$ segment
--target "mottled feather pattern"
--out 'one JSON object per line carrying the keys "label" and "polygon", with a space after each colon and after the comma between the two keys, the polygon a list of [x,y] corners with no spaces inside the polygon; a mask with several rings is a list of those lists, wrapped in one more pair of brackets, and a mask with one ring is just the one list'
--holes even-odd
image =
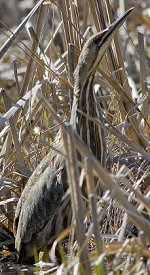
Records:
{"label": "mottled feather pattern", "polygon": [[[60,233],[67,225],[71,224],[72,214],[70,197],[69,195],[63,199],[68,186],[65,162],[63,156],[52,151],[38,166],[29,180],[22,194],[17,207],[16,214],[16,219],[15,223],[17,228],[16,241],[16,248],[19,262],[30,262],[34,255],[34,248],[38,253],[41,248],[49,243],[50,239],[54,239],[56,235]],[[75,75],[74,96],[70,122],[75,131],[79,133],[81,138],[99,161],[105,167],[105,139],[104,132],[94,121],[94,119],[103,122],[103,118],[99,103],[94,92],[93,81],[96,70],[104,54],[112,39],[125,20],[127,16],[132,10],[132,8],[105,30],[92,36],[85,44],[80,54]],[[59,139],[56,143],[56,147],[64,151],[63,141],[60,134],[58,134]],[[90,119],[92,116],[92,122]]]}

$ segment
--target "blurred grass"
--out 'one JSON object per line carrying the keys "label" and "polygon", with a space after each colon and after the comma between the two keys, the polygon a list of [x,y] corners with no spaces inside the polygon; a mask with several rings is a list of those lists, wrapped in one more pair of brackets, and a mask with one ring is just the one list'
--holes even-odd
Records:
{"label": "blurred grass", "polygon": [[[150,164],[149,143],[150,138],[149,89],[148,79],[149,75],[149,56],[147,55],[149,44],[145,47],[143,35],[139,32],[138,39],[136,26],[140,24],[146,38],[150,21],[146,10],[142,12],[140,4],[136,4],[135,12],[128,19],[126,24],[127,30],[121,28],[120,37],[116,37],[107,52],[96,75],[95,81],[98,97],[104,109],[107,138],[107,171],[104,170],[84,145],[78,136],[65,124],[69,119],[73,96],[74,72],[80,52],[85,42],[91,34],[104,28],[117,16],[115,12],[119,7],[106,1],[60,1],[44,1],[44,5],[40,5],[39,9],[34,8],[30,24],[27,17],[23,20],[28,22],[26,29],[23,22],[15,36],[15,28],[11,31],[14,41],[8,41],[9,47],[1,48],[0,78],[1,82],[0,116],[0,164],[1,168],[0,189],[1,200],[0,204],[1,216],[0,242],[1,248],[13,249],[14,239],[12,235],[14,213],[17,201],[30,175],[44,157],[50,151],[61,124],[63,133],[69,171],[76,171],[78,163],[73,168],[70,161],[74,156],[74,152],[79,151],[85,160],[78,178],[68,178],[73,187],[78,186],[77,182],[83,183],[83,174],[88,184],[88,193],[87,208],[84,212],[83,221],[86,225],[86,237],[84,247],[80,247],[80,243],[73,240],[74,230],[74,224],[56,240],[52,249],[52,254],[57,243],[69,234],[70,241],[64,252],[69,256],[58,269],[58,273],[68,272],[74,274],[82,270],[82,262],[79,254],[87,247],[88,264],[95,274],[148,274],[150,252],[148,248],[150,240],[149,232],[150,228],[149,219],[150,208],[149,199]],[[106,191],[103,196],[97,198],[93,185],[93,177],[97,178],[105,187]],[[81,193],[74,210],[78,215],[78,219],[82,219],[80,213],[76,207],[83,198]],[[9,31],[1,21],[3,33],[1,33],[2,41],[6,39],[4,33]],[[130,0],[126,4],[126,9],[130,8]],[[78,191],[73,189],[72,196]],[[82,224],[80,228],[82,234]]]}

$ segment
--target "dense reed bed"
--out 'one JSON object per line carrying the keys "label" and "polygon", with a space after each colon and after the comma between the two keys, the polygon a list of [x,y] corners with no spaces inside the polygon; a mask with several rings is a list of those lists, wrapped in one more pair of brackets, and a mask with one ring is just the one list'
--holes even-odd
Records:
{"label": "dense reed bed", "polygon": [[[0,121],[0,165],[1,169],[0,188],[0,238],[1,260],[13,260],[14,243],[13,222],[16,204],[29,177],[46,154],[51,150],[64,155],[67,165],[68,179],[74,217],[71,226],[61,233],[55,241],[50,251],[53,256],[57,243],[61,244],[62,265],[54,267],[46,267],[45,273],[68,274],[85,274],[148,274],[150,253],[149,249],[150,237],[150,225],[149,221],[150,209],[149,199],[150,195],[150,117],[149,78],[150,73],[149,62],[149,50],[148,29],[150,22],[146,7],[148,1],[144,1],[146,9],[142,11],[141,3],[132,3],[132,1],[119,1],[125,3],[125,7],[110,1],[87,0],[81,1],[63,0],[51,1],[38,1],[31,10],[24,13],[24,18],[18,26],[11,28],[5,21],[1,21],[1,45],[0,86],[1,90],[0,109],[1,114]],[[72,105],[75,70],[81,50],[85,42],[92,34],[104,29],[117,17],[118,13],[122,13],[135,4],[135,9],[126,22],[125,26],[119,32],[108,49],[98,69],[95,79],[95,93],[102,106],[105,123],[94,121],[106,130],[107,156],[106,169],[104,169],[80,138],[67,123],[70,117],[70,112]],[[55,148],[56,135],[61,128],[62,132],[65,154]],[[95,195],[95,177],[104,190],[102,196]],[[86,177],[88,197],[84,197],[81,187]],[[85,159],[82,163],[77,161],[77,152]],[[66,245],[62,244],[65,238],[69,239]],[[82,204],[86,199],[86,208]],[[21,17],[19,9],[18,13]]]}

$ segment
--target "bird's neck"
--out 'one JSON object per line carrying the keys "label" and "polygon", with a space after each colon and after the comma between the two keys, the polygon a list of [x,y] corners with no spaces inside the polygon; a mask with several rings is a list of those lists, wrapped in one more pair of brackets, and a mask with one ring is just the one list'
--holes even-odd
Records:
{"label": "bird's neck", "polygon": [[[82,83],[79,81],[75,83],[74,93],[74,97],[72,109],[70,122],[74,128],[88,147],[99,161],[103,163],[104,155],[104,134],[103,129],[102,129],[96,124],[96,120],[98,120],[102,121],[102,116],[101,109],[95,94],[93,87],[94,76],[90,75],[88,79],[84,82]],[[93,121],[95,118],[95,122]]]}
{"label": "bird's neck", "polygon": [[81,82],[80,79],[79,81],[77,76],[77,80],[75,81],[74,90],[74,95],[72,107],[70,123],[76,131],[78,127],[77,127],[79,123],[78,119],[81,115],[82,111],[84,116],[84,113],[86,116],[87,112],[87,104],[89,104],[85,101],[89,100],[89,93],[92,98],[93,96],[93,76],[90,76],[87,81]]}

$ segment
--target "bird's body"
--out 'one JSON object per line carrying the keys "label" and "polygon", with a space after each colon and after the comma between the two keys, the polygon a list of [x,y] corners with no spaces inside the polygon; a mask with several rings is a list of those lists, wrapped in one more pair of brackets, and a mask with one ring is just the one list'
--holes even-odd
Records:
{"label": "bird's body", "polygon": [[[19,256],[18,261],[23,262],[29,263],[34,261],[33,250],[33,246],[38,251],[47,243],[48,239],[45,241],[47,233],[46,230],[46,225],[53,217],[60,203],[62,198],[66,191],[68,186],[67,181],[66,173],[65,162],[62,156],[51,151],[41,162],[37,167],[29,179],[25,187],[19,200],[15,214],[14,227],[14,231],[16,232],[15,243],[15,247],[17,252]],[[59,140],[55,140],[55,145],[59,151],[60,150],[63,149],[62,142]],[[45,227],[45,239],[42,232]],[[48,238],[53,237],[52,229],[51,233]]]}
{"label": "bird's body", "polygon": [[[61,201],[68,187],[65,162],[63,156],[52,152],[50,152],[42,161],[35,170],[29,180],[24,189],[17,206],[15,218],[16,236],[16,240],[15,244],[19,262],[29,262],[33,257],[35,251],[39,251],[46,245],[47,245],[50,239],[62,231],[71,221],[71,207],[70,202],[66,200],[66,206],[61,209],[61,216],[60,214],[60,207]],[[88,40],[85,44],[80,55],[75,75],[74,96],[70,122],[75,131],[77,131],[80,136],[89,149],[104,167],[105,159],[105,139],[104,132],[91,118],[102,121],[103,119],[100,106],[93,90],[93,82],[96,70],[104,54],[114,35],[123,23],[126,17],[132,10],[128,10],[121,18],[115,22],[107,29],[102,32],[95,35]],[[62,141],[58,141],[56,144],[59,150],[63,151],[64,149]],[[61,217],[61,221],[57,221],[58,216]]]}

